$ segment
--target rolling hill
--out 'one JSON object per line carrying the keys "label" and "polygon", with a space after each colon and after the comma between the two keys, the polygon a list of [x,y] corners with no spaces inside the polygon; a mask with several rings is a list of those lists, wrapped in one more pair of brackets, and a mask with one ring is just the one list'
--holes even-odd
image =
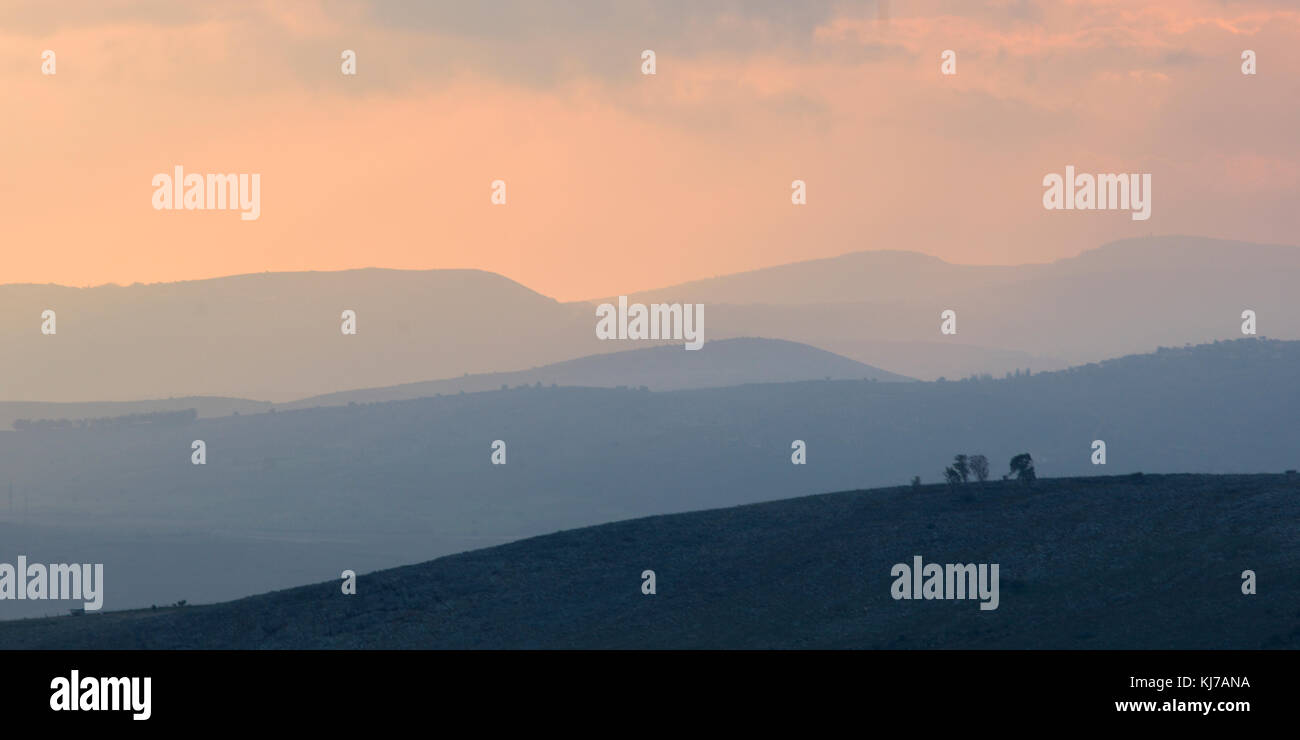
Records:
{"label": "rolling hill", "polygon": [[187,397],[121,402],[0,402],[0,429],[8,429],[18,420],[86,420],[193,408],[199,418],[270,412],[272,408],[284,410],[410,399],[448,394],[477,392],[540,384],[591,387],[646,387],[652,390],[677,390],[745,384],[825,379],[863,379],[896,382],[910,379],[798,343],[776,340],[741,338],[711,343],[709,352],[684,352],[679,346],[660,346],[594,355],[518,372],[477,374],[378,388],[358,389],[300,399],[281,404],[237,398]]}
{"label": "rolling hill", "polygon": [[[652,346],[595,339],[595,310],[590,302],[560,303],[499,275],[473,270],[413,271],[363,269],[338,272],[267,273],[176,283],[85,288],[20,284],[0,287],[0,401],[97,402],[199,396],[246,398],[282,403],[307,397],[489,373],[512,373],[594,355]],[[1014,266],[954,265],[925,255],[893,251],[862,252],[692,283],[631,296],[633,302],[660,299],[706,305],[704,355],[720,340],[741,337],[783,340],[809,345],[896,374],[927,380],[1024,369],[1049,370],[1170,346],[1241,337],[1241,311],[1256,311],[1260,336],[1300,340],[1300,317],[1293,287],[1300,282],[1300,248],[1185,237],[1156,237],[1117,242],[1059,262]],[[940,335],[940,311],[957,311],[957,335]],[[340,332],[342,311],[356,311],[357,334],[346,336]],[[57,335],[41,334],[44,310],[57,312]]]}
{"label": "rolling hill", "polygon": [[[1165,346],[1177,346],[1240,337],[1242,310],[1256,311],[1259,335],[1291,340],[1300,339],[1300,307],[1295,286],[1300,283],[1300,248],[1178,236],[1127,239],[1051,263],[1010,266],[957,265],[916,253],[889,251],[860,252],[689,283],[628,297],[634,302],[693,300],[708,305],[711,336],[761,336],[798,341],[919,379],[954,378],[976,373],[1002,374],[1013,369],[1053,370]],[[957,313],[957,335],[940,335],[940,312],[950,309]]]}
{"label": "rolling hill", "polygon": [[[365,269],[336,272],[268,273],[175,283],[85,288],[37,285],[0,285],[0,373],[5,401],[125,401],[172,396],[217,395],[281,402],[323,393],[530,367],[598,352],[629,349],[624,343],[598,343],[594,337],[594,315],[587,308],[559,304],[499,275],[475,270],[410,271]],[[57,335],[41,334],[41,312],[47,309],[57,312]],[[357,333],[346,337],[341,331],[343,310],[356,312]]]}
{"label": "rolling hill", "polygon": [[10,429],[16,420],[78,420],[107,418],[156,412],[194,409],[199,419],[236,414],[250,414],[267,412],[274,406],[269,402],[235,398],[207,397],[172,397],[174,398],[116,402],[87,402],[77,403],[0,401],[0,429]]}
{"label": "rolling hill", "polygon": [[[985,453],[999,475],[1016,452],[1031,452],[1044,476],[1072,476],[1104,473],[1245,473],[1300,468],[1299,342],[1240,340],[1133,356],[1058,372],[956,382],[891,383],[854,380],[773,383],[659,392],[629,388],[529,388],[204,419],[178,426],[0,432],[0,557],[22,553],[56,562],[104,562],[115,574],[109,609],[176,601],[216,601],[323,579],[348,567],[373,570],[566,529],[638,517],[736,505],[825,491],[896,485],[918,476],[933,483],[955,453]],[[0,602],[0,619],[43,614],[41,603]],[[807,465],[791,465],[793,440],[807,443]],[[1107,465],[1090,463],[1093,440],[1106,441]],[[191,465],[193,440],[206,442],[206,465]],[[491,464],[493,441],[507,444],[507,465]]]}
{"label": "rolling hill", "polygon": [[[1300,478],[1277,475],[1146,475],[1040,480],[1032,487],[1000,482],[953,491],[941,486],[844,492],[717,510],[645,518],[558,533],[360,576],[355,595],[344,595],[338,580],[212,605],[0,623],[0,646],[6,649],[250,649],[678,648],[1241,649],[1300,647],[1300,616],[1295,595],[1300,587]],[[981,610],[976,600],[894,600],[892,566],[919,556],[929,563],[998,563],[997,609]],[[1258,594],[1243,595],[1241,573],[1249,569],[1258,576]],[[655,573],[656,594],[642,594],[642,574]]]}
{"label": "rolling hill", "polygon": [[761,383],[825,380],[862,379],[895,382],[912,380],[796,342],[750,338],[739,338],[708,343],[708,351],[684,352],[680,346],[672,345],[594,355],[523,371],[475,375],[382,388],[356,390],[307,398],[278,406],[287,409],[409,399],[462,392],[476,392],[539,384],[588,387],[645,387],[653,391],[678,390]]}

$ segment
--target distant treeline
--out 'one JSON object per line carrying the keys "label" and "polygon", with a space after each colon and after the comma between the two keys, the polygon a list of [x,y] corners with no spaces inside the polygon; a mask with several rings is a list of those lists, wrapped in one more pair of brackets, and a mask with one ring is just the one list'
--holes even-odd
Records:
{"label": "distant treeline", "polygon": [[152,425],[157,426],[178,426],[193,422],[197,417],[197,410],[192,408],[178,411],[163,411],[131,414],[119,416],[87,419],[42,419],[38,420],[18,419],[13,422],[13,428],[18,431],[39,431],[73,429],[114,429]]}

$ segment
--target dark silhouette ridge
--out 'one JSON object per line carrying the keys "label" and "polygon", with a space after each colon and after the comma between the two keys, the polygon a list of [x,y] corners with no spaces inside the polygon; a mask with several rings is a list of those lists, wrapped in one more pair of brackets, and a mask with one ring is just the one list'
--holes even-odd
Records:
{"label": "dark silhouette ridge", "polygon": [[[9,649],[446,648],[882,648],[1248,649],[1300,647],[1300,615],[1295,609],[1300,551],[1300,484],[1284,475],[1149,475],[1139,482],[1127,476],[1040,479],[1032,491],[1014,482],[990,482],[983,497],[964,499],[936,485],[827,494],[732,508],[638,519],[548,535],[358,577],[356,595],[343,595],[339,579],[220,604],[0,623],[0,643]],[[919,555],[932,562],[997,563],[1000,569],[998,609],[981,612],[976,600],[893,600],[891,566]],[[1241,592],[1241,572],[1254,569],[1269,587],[1250,597]],[[656,573],[657,594],[642,595],[640,575],[649,568]]]}

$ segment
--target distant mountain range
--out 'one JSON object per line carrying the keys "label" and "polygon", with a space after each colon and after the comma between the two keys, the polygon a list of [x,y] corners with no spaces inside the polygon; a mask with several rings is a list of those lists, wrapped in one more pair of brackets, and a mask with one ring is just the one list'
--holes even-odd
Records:
{"label": "distant mountain range", "polygon": [[524,371],[483,374],[382,388],[357,390],[313,397],[279,405],[283,409],[409,399],[461,392],[474,392],[540,384],[548,385],[614,388],[619,386],[664,391],[805,380],[870,380],[898,382],[911,379],[802,344],[780,340],[739,338],[709,342],[707,351],[685,351],[679,346],[662,346],[595,355]]}
{"label": "distant mountain range", "polygon": [[48,402],[14,402],[0,401],[0,429],[10,429],[16,420],[69,420],[74,421],[109,418],[163,411],[195,410],[199,418],[226,416],[234,414],[263,413],[270,410],[274,405],[268,402],[232,398],[210,397],[180,397],[174,398],[119,402],[70,402],[66,403]]}
{"label": "distant mountain range", "polygon": [[380,388],[353,390],[301,399],[277,405],[266,401],[215,397],[185,397],[125,402],[66,403],[0,401],[0,429],[9,429],[16,420],[83,420],[194,408],[200,418],[267,412],[275,407],[281,410],[411,399],[446,394],[477,392],[540,384],[591,387],[643,387],[658,391],[806,380],[872,380],[896,382],[910,379],[808,346],[781,340],[741,338],[711,342],[708,352],[687,352],[678,346],[659,346],[585,357],[524,371],[480,374]]}
{"label": "distant mountain range", "polygon": [[[630,349],[624,341],[595,348],[594,313],[585,307],[562,305],[498,275],[474,270],[407,271],[367,269],[338,272],[268,273],[177,283],[87,288],[27,285],[0,285],[1,392],[11,401],[112,401],[200,395],[287,401],[322,393],[529,367],[606,351]],[[57,335],[41,335],[41,312],[48,309],[56,311]],[[357,312],[357,334],[343,336],[341,315],[346,309]]]}
{"label": "distant mountain range", "polygon": [[[967,484],[954,491],[938,485],[847,492],[629,521],[571,530],[358,577],[354,595],[343,595],[338,572],[324,582],[225,603],[0,623],[0,644],[9,649],[594,649],[827,648],[850,649],[1300,649],[1300,618],[1293,595],[1300,589],[1300,477],[1277,475],[1143,475],[1038,480],[1031,488],[1015,483]],[[930,563],[997,564],[996,610],[980,610],[980,599],[895,600],[893,567],[918,556]],[[1241,573],[1249,568],[1260,581],[1257,595],[1243,595]],[[645,571],[655,574],[655,594],[642,593]]]}
{"label": "distant mountain range", "polygon": [[[915,475],[934,483],[956,453],[988,455],[997,477],[1014,454],[1030,451],[1044,477],[1103,473],[1243,473],[1300,468],[1300,343],[1246,339],[1132,356],[1057,372],[955,382],[804,381],[656,392],[634,388],[536,387],[202,419],[184,425],[0,432],[0,548],[44,558],[106,563],[114,581],[110,609],[178,600],[213,601],[329,578],[344,568],[373,570],[564,529],[644,516],[772,500],[815,492],[903,484]],[[0,601],[0,619],[22,615],[45,605]],[[206,441],[207,465],[191,465],[193,440]],[[1093,440],[1107,443],[1107,465],[1091,464]],[[495,439],[507,444],[507,465],[490,462]],[[807,465],[791,464],[793,441],[806,443]]]}
{"label": "distant mountain range", "polygon": [[[649,345],[596,340],[594,303],[559,303],[501,276],[474,270],[407,271],[366,269],[340,272],[268,273],[178,283],[84,288],[23,284],[0,287],[0,398],[7,401],[96,402],[196,396],[243,398],[280,402],[367,388],[381,388],[473,374],[518,372],[597,354],[639,349]],[[1052,369],[1171,346],[1239,337],[1242,310],[1256,311],[1260,335],[1300,340],[1296,285],[1300,283],[1300,249],[1188,237],[1156,237],[1119,242],[1050,264],[986,267],[955,265],[920,254],[888,251],[862,252],[712,279],[631,296],[631,300],[704,303],[705,355],[722,339],[742,337],[780,339],[805,344],[900,375],[921,379]],[[948,308],[957,312],[957,335],[940,335],[940,313]],[[340,330],[343,310],[357,312],[357,335],[345,336]],[[56,311],[57,335],[41,334],[42,311]]]}
{"label": "distant mountain range", "polygon": [[[1256,311],[1259,335],[1282,339],[1300,338],[1300,248],[1177,236],[1123,240],[1053,263],[1012,266],[957,265],[916,253],[889,251],[861,252],[715,278],[629,296],[632,301],[693,301],[708,304],[712,337],[739,335],[792,339],[919,379],[952,378],[977,373],[1001,374],[1014,368],[1053,369],[1171,346],[1241,337],[1242,310]],[[949,308],[957,313],[957,335],[940,335],[940,313]]]}

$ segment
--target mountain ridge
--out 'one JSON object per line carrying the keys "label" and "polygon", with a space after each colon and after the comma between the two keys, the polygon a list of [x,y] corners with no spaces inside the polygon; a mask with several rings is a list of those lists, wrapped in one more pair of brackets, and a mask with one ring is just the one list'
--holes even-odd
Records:
{"label": "mountain ridge", "polygon": [[[497,274],[473,270],[400,271],[371,268],[340,272],[265,273],[190,283],[89,289],[0,286],[0,372],[7,401],[96,402],[193,395],[264,399],[278,403],[361,388],[379,388],[472,374],[514,372],[629,348],[625,342],[601,342],[595,335],[595,311],[591,303],[561,303]],[[715,340],[748,337],[799,342],[885,371],[922,380],[1024,369],[1056,369],[1164,346],[1240,337],[1243,310],[1256,311],[1260,335],[1300,340],[1300,319],[1294,287],[1300,280],[1300,248],[1185,237],[1147,237],[1090,250],[1082,257],[1024,266],[962,266],[907,251],[863,252],[736,275],[630,297],[705,305],[704,353]],[[955,336],[940,333],[940,314],[951,309],[957,316]],[[341,335],[341,312],[356,311],[357,334]],[[57,311],[58,334],[42,334],[43,310]],[[896,264],[890,269],[847,269],[862,262]]]}

